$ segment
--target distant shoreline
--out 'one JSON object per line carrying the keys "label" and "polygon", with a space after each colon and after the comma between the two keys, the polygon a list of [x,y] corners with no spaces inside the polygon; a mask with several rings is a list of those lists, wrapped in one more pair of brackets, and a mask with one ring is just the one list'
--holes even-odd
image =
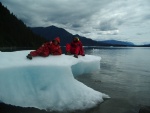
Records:
{"label": "distant shoreline", "polygon": [[[28,50],[35,50],[39,47],[0,47],[0,51],[3,52],[11,52],[15,51]],[[124,48],[132,48],[136,47],[134,48],[138,47],[142,47],[142,48],[146,46],[83,46],[85,49],[89,49],[87,48],[92,49],[105,49],[109,48],[107,49],[112,48],[110,49],[121,48],[119,49]],[[65,48],[65,46],[60,46],[63,48]],[[148,48],[150,47],[145,47]]]}

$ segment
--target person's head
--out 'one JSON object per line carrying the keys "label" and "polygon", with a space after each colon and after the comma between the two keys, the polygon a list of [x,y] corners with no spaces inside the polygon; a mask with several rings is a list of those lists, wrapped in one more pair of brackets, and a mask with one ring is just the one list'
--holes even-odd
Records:
{"label": "person's head", "polygon": [[60,38],[58,37],[56,37],[53,41],[54,44],[56,45],[60,44]]}
{"label": "person's head", "polygon": [[79,40],[79,38],[78,37],[74,37],[73,40],[74,42],[78,42]]}

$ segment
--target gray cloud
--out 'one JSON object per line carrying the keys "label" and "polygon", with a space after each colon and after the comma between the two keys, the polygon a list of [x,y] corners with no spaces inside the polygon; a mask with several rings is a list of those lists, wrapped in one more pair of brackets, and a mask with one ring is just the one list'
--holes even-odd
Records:
{"label": "gray cloud", "polygon": [[[34,27],[41,26],[45,26],[56,25],[56,26],[64,28],[70,32],[74,34],[78,34],[98,40],[103,40],[111,38],[123,40],[128,41],[132,41],[136,43],[140,43],[148,41],[150,42],[149,34],[150,15],[150,11],[149,13],[150,7],[150,1],[148,0],[85,0],[87,1],[79,0],[72,0],[70,3],[70,0],[15,0],[0,0],[4,5],[20,19],[28,26]],[[147,34],[138,35],[142,32],[148,32]],[[141,36],[145,38],[143,38],[139,37]]]}
{"label": "gray cloud", "polygon": [[108,19],[110,20],[106,20],[100,21],[100,23],[98,27],[99,27],[99,30],[104,31],[114,30],[118,30],[118,28],[117,27],[123,23],[119,20],[115,19]]}
{"label": "gray cloud", "polygon": [[82,26],[81,24],[73,24],[72,27],[74,28],[78,28]]}

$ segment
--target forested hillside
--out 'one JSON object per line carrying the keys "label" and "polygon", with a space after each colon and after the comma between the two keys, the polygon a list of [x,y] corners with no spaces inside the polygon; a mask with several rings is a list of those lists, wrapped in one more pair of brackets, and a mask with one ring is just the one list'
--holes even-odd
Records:
{"label": "forested hillside", "polygon": [[46,41],[45,39],[39,36],[34,34],[21,20],[18,20],[16,16],[11,13],[10,12],[7,8],[3,6],[1,2],[0,3],[0,47],[37,47],[41,45],[42,43]]}

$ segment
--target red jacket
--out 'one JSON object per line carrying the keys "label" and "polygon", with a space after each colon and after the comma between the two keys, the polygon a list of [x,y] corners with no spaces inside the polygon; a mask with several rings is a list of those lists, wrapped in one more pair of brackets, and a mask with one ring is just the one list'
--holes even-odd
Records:
{"label": "red jacket", "polygon": [[61,47],[58,45],[56,45],[52,42],[48,42],[43,45],[45,50],[43,50],[49,52],[49,54],[56,55],[61,55],[62,53]]}
{"label": "red jacket", "polygon": [[[49,55],[49,54],[56,55],[61,55],[62,53],[61,47],[58,45],[60,44],[56,45],[55,46],[54,42],[51,41],[51,42],[44,43],[41,47],[34,51],[32,51],[29,53],[33,56],[44,56],[45,57]],[[60,38],[58,37],[53,40],[55,40],[59,43],[60,43]]]}
{"label": "red jacket", "polygon": [[67,52],[71,52],[71,54],[84,55],[84,51],[83,46],[81,42],[82,41],[73,42],[75,41],[71,42],[71,43],[66,45],[66,50]]}
{"label": "red jacket", "polygon": [[53,44],[55,43],[51,43],[51,45],[49,47],[50,54],[55,55],[61,55],[62,53],[61,47],[58,45]]}

